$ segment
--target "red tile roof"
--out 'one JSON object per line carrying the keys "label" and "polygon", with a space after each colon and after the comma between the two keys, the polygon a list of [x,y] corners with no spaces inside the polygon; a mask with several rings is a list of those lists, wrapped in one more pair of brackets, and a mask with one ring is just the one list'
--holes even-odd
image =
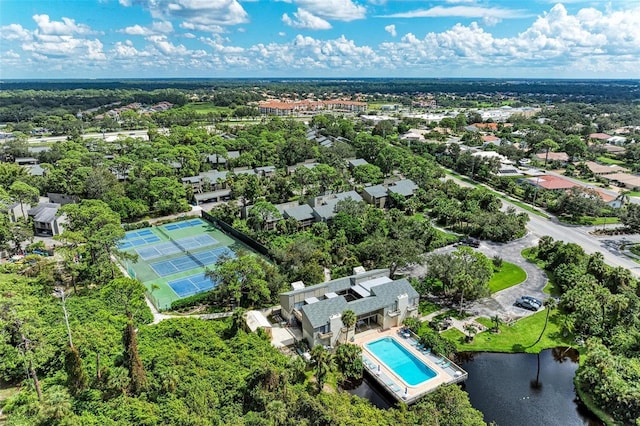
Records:
{"label": "red tile roof", "polygon": [[563,178],[558,176],[546,175],[542,175],[537,177],[528,178],[527,181],[532,184],[549,190],[565,189],[569,189],[580,185],[572,181]]}
{"label": "red tile roof", "polygon": [[592,139],[607,140],[611,138],[611,136],[607,134],[603,133],[593,133],[589,135],[589,138]]}
{"label": "red tile roof", "polygon": [[[565,162],[569,161],[569,155],[564,152],[549,152],[548,155],[548,160],[553,161],[560,161]],[[545,160],[547,154],[545,153],[538,153],[534,155],[539,159],[541,160]]]}

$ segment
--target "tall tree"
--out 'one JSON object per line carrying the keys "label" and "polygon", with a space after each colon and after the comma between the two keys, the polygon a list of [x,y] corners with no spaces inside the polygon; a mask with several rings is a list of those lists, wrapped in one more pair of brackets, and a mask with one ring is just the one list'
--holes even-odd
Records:
{"label": "tall tree", "polygon": [[544,305],[546,310],[545,322],[540,334],[537,339],[531,346],[535,346],[542,338],[546,330],[548,323],[549,317],[551,312],[556,306],[556,300],[553,298],[549,298],[544,301]]}
{"label": "tall tree", "polygon": [[317,386],[317,391],[321,392],[326,381],[328,373],[331,371],[333,364],[333,358],[331,353],[322,345],[317,345],[312,348],[310,353],[312,362],[313,363]]}
{"label": "tall tree", "polygon": [[345,310],[342,314],[342,320],[343,324],[346,329],[345,338],[345,343],[347,343],[348,342],[349,332],[351,329],[355,324],[357,319],[356,315],[353,310],[347,309],[349,310]]}

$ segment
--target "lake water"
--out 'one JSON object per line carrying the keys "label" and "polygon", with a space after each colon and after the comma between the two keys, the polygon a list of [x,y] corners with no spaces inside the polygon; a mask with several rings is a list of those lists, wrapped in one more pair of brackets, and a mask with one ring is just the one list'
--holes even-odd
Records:
{"label": "lake water", "polygon": [[495,422],[498,426],[561,425],[565,426],[602,425],[600,421],[577,400],[573,383],[573,378],[578,365],[577,352],[571,349],[558,348],[543,351],[538,355],[528,354],[460,353],[460,365],[470,374],[463,386],[469,394],[472,405],[483,413],[486,422]]}
{"label": "lake water", "polygon": [[[459,354],[459,364],[469,373],[469,377],[462,387],[468,392],[472,405],[483,413],[486,422],[494,422],[499,426],[528,426],[551,425],[574,426],[601,426],[601,422],[577,400],[573,383],[573,379],[577,366],[577,352],[563,348],[542,351],[539,355],[526,354],[466,353]],[[394,405],[395,401],[374,381],[370,382],[366,379],[356,388],[348,392],[368,399],[379,408],[387,408]]]}

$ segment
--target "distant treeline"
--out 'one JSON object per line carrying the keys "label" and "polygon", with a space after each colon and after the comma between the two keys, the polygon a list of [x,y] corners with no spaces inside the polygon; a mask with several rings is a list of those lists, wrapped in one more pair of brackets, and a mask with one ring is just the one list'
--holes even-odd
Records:
{"label": "distant treeline", "polygon": [[213,90],[245,88],[271,90],[277,92],[338,92],[350,94],[358,93],[371,94],[379,93],[398,94],[423,93],[447,93],[463,96],[470,94],[483,94],[492,95],[498,93],[516,96],[535,97],[539,99],[551,98],[555,101],[568,99],[592,102],[610,101],[640,101],[640,80],[558,80],[536,79],[386,79],[377,78],[373,79],[147,79],[47,80],[6,80],[0,83],[0,90],[62,90],[85,89],[132,89],[148,91],[170,88],[184,90],[197,90],[204,89]]}

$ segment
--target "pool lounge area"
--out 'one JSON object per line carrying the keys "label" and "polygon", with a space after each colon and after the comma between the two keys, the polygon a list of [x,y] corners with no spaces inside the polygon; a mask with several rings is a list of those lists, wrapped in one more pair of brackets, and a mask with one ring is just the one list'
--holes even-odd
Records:
{"label": "pool lounge area", "polygon": [[399,334],[399,328],[395,327],[389,330],[381,331],[373,330],[356,336],[354,343],[361,345],[364,366],[369,376],[383,387],[397,400],[409,404],[416,402],[421,396],[434,391],[440,386],[457,383],[466,380],[468,373],[448,359],[438,354],[433,353],[427,348],[420,347],[415,336]]}

